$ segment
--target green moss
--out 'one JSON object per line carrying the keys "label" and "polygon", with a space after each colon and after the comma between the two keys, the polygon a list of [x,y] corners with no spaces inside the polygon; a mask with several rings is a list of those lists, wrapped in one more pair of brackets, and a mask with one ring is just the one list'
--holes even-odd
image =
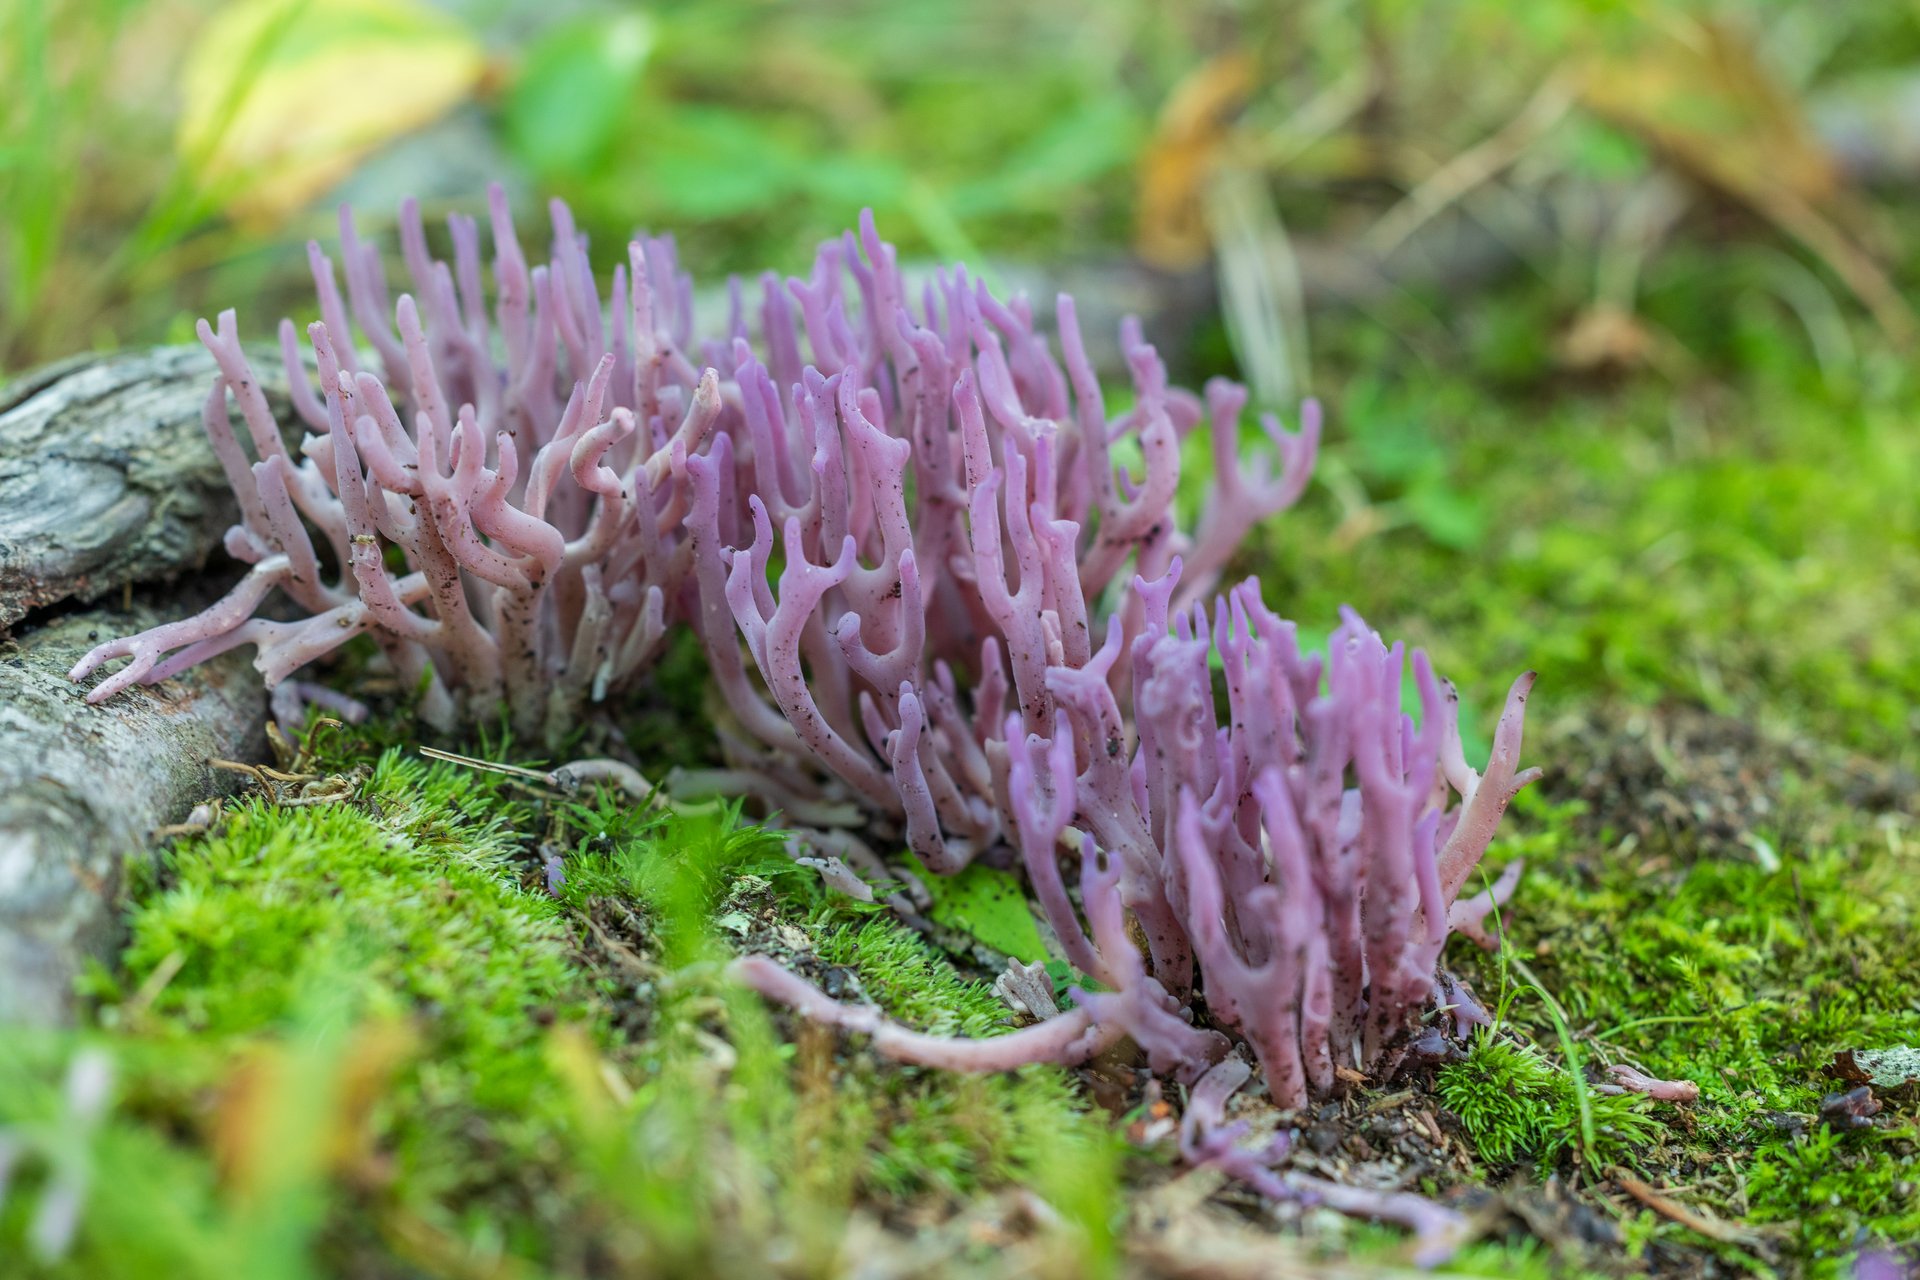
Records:
{"label": "green moss", "polygon": [[[230,810],[214,834],[174,845],[148,873],[131,914],[121,982],[101,977],[98,1046],[120,1064],[126,1110],[100,1133],[90,1159],[108,1171],[69,1265],[84,1275],[140,1274],[158,1256],[177,1274],[306,1275],[319,1260],[394,1221],[422,1221],[472,1243],[488,1232],[513,1251],[536,1249],[538,1198],[562,1186],[557,1157],[565,1122],[543,1048],[552,1024],[597,1024],[558,908],[523,890],[511,824],[517,813],[488,778],[387,753],[372,767],[355,803],[277,808],[257,799]],[[164,1179],[192,1192],[174,1215],[115,1213],[125,1186]],[[210,1161],[223,1170],[216,1196]]]}
{"label": "green moss", "polygon": [[438,1045],[447,1055],[484,1057],[495,1064],[492,1080],[511,1074],[507,1064],[531,1054],[533,1012],[583,1017],[585,989],[568,966],[568,934],[555,905],[525,892],[507,811],[474,773],[383,755],[357,807],[334,805],[282,810],[254,800],[230,814],[218,836],[174,847],[160,866],[162,889],[137,909],[124,959],[128,983],[136,985],[175,954],[181,967],[150,1008],[173,1031],[219,1037],[256,1032],[286,1019],[302,989],[321,975],[350,989],[342,997],[376,1015],[430,1008]]}
{"label": "green moss", "polygon": [[1915,1154],[1920,1145],[1920,1128],[1910,1121],[1899,1128],[1847,1135],[1827,1128],[1766,1142],[1755,1152],[1748,1180],[1752,1222],[1785,1224],[1816,1275],[1843,1274],[1852,1257],[1866,1244],[1895,1245],[1920,1240],[1920,1170],[1916,1169]]}
{"label": "green moss", "polygon": [[[1888,826],[1861,826],[1828,809],[1826,843],[1812,846],[1776,836],[1780,866],[1722,857],[1675,865],[1674,858],[1644,859],[1628,847],[1595,847],[1579,805],[1551,805],[1536,798],[1516,805],[1512,837],[1496,857],[1523,852],[1532,864],[1508,926],[1515,959],[1565,1007],[1585,1059],[1632,1062],[1654,1075],[1695,1081],[1702,1098],[1684,1110],[1657,1108],[1668,1121],[1643,1139],[1636,1165],[1692,1187],[1686,1199],[1711,1215],[1765,1229],[1755,1238],[1799,1269],[1826,1275],[1865,1245],[1913,1239],[1920,1209],[1913,1100],[1888,1095],[1890,1124],[1845,1136],[1827,1130],[1816,1119],[1820,1098],[1840,1086],[1826,1069],[1839,1049],[1920,1043],[1920,954],[1912,946],[1920,868],[1915,849]],[[1441,1095],[1466,1123],[1483,1157],[1496,1164],[1540,1149],[1539,1125],[1565,1127],[1563,1102],[1549,1102],[1556,1073],[1531,1050],[1483,1037],[1468,1062],[1441,1073]],[[1551,1051],[1558,1041],[1541,1001],[1514,999],[1508,1017]],[[1635,1229],[1650,1242],[1719,1248],[1663,1219]],[[1497,962],[1456,954],[1483,990],[1498,990],[1504,976]],[[1506,1091],[1528,1092],[1544,1106],[1515,1106]]]}
{"label": "green moss", "polygon": [[[1078,1176],[1111,1182],[1114,1144],[1104,1122],[1088,1117],[1065,1076],[1057,1070],[1035,1067],[1004,1075],[956,1078],[928,1072],[896,1073],[874,1083],[895,1115],[880,1136],[879,1182],[897,1194],[929,1183],[961,1195],[1000,1181],[1025,1181],[1077,1151],[1086,1165]],[[961,980],[946,959],[919,937],[882,918],[834,925],[816,935],[819,958],[854,971],[867,993],[892,1016],[918,1029],[944,1034],[988,1036],[1009,1028],[1008,1010],[983,982]]]}
{"label": "green moss", "polygon": [[[1096,1258],[1110,1256],[1119,1163],[1113,1139],[1055,1071],[963,1083],[859,1056],[837,1063],[832,1037],[784,1043],[757,999],[722,981],[724,923],[745,906],[804,941],[812,935],[900,1017],[971,1032],[990,1032],[999,1015],[983,984],[966,981],[897,923],[836,905],[780,851],[779,836],[742,824],[735,813],[647,814],[609,796],[554,806],[499,775],[421,762],[390,748],[372,763],[353,802],[282,808],[253,800],[231,811],[216,833],[175,844],[138,885],[121,973],[96,977],[97,1027],[74,1041],[19,1038],[0,1052],[0,1127],[35,1137],[14,1195],[0,1211],[0,1250],[17,1251],[61,1152],[125,1174],[91,1193],[75,1250],[46,1274],[290,1277],[414,1269],[443,1274],[512,1259],[560,1276],[618,1269],[751,1272],[776,1253],[827,1264],[856,1199],[941,1211],[970,1194],[1019,1178],[1050,1195]],[[90,1043],[118,1063],[122,1100],[98,1130],[63,1138],[58,1079],[74,1051]],[[536,845],[563,849],[568,879],[559,901],[546,894]],[[339,738],[321,764],[351,767],[358,748]],[[610,941],[640,972],[605,962]]]}
{"label": "green moss", "polygon": [[[808,1163],[818,1170],[837,1160],[838,1193],[892,1201],[961,1198],[1015,1181],[1060,1193],[1056,1206],[1104,1251],[1110,1243],[1120,1150],[1107,1125],[1090,1116],[1062,1073],[1044,1068],[979,1078],[907,1069],[858,1057],[839,1065],[800,1059],[796,1105],[831,1092],[833,1151],[819,1148],[826,1134],[815,1135]],[[676,930],[689,927],[700,940],[687,962],[711,957],[710,921],[724,933],[780,930],[828,964],[844,968],[889,1015],[918,1028],[946,1034],[990,1035],[1006,1029],[1008,1012],[982,981],[962,979],[945,956],[891,918],[823,897],[810,873],[798,871],[778,848],[782,836],[735,826],[723,837],[702,839],[682,827],[667,859],[657,843],[622,843],[613,833],[636,820],[620,808],[575,811],[586,830],[579,856],[569,862],[567,899],[579,906],[611,892],[652,907],[671,952]],[[786,887],[781,895],[763,891],[775,882]],[[611,840],[612,849],[595,853],[595,845]]]}
{"label": "green moss", "polygon": [[[1662,1126],[1631,1098],[1589,1093],[1583,1102],[1567,1069],[1553,1064],[1539,1048],[1496,1032],[1476,1036],[1466,1061],[1446,1067],[1438,1076],[1438,1094],[1465,1126],[1481,1159],[1502,1168],[1531,1157],[1548,1169],[1576,1150],[1591,1164],[1601,1168],[1632,1157],[1633,1150],[1651,1143]],[[1583,1129],[1591,1127],[1595,1139],[1589,1150],[1583,1140]]]}
{"label": "green moss", "polygon": [[[1766,360],[1683,387],[1650,377],[1611,387],[1538,384],[1500,396],[1461,372],[1460,344],[1412,307],[1359,324],[1328,326],[1318,349],[1332,353],[1319,391],[1330,403],[1326,453],[1306,503],[1277,521],[1244,563],[1261,571],[1269,599],[1302,625],[1326,625],[1340,603],[1353,603],[1383,632],[1424,644],[1476,707],[1492,707],[1522,669],[1543,673],[1531,707],[1536,723],[1596,698],[1645,705],[1680,698],[1722,712],[1804,730],[1911,766],[1920,761],[1911,709],[1920,703],[1920,614],[1909,606],[1920,584],[1920,439],[1911,426],[1918,385],[1905,368],[1866,362],[1844,376],[1820,368],[1797,343],[1776,338]],[[1533,305],[1522,290],[1473,301],[1458,323]],[[1407,359],[1404,342],[1432,343],[1430,359]]]}
{"label": "green moss", "polygon": [[128,986],[135,989],[163,966],[179,968],[136,1021],[145,1035],[243,1047],[251,1038],[286,1035],[317,1020],[334,1044],[367,1022],[402,1019],[419,1035],[418,1053],[399,1079],[377,1137],[401,1196],[423,1202],[487,1205],[504,1214],[526,1209],[510,1169],[551,1163],[558,1119],[542,1047],[549,1024],[594,1021],[586,986],[569,963],[569,934],[555,905],[524,891],[510,824],[514,811],[486,776],[388,753],[379,759],[357,805],[276,809],[256,800],[233,813],[217,836],[176,846],[160,865],[160,888],[136,909],[124,961]]}
{"label": "green moss", "polygon": [[897,928],[887,919],[836,922],[818,933],[814,943],[823,961],[855,969],[871,997],[892,1015],[921,1029],[943,1034],[989,1035],[1005,1026],[1009,1011],[985,984],[960,978],[946,958],[917,935]]}

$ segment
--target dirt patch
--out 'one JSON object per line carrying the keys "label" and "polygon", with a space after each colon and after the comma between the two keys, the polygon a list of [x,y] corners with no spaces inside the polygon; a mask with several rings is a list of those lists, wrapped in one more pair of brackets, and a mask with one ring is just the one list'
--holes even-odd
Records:
{"label": "dirt patch", "polygon": [[1597,840],[1631,841],[1648,855],[1668,855],[1687,862],[1702,857],[1767,857],[1782,837],[1819,840],[1837,811],[1857,814],[1920,813],[1920,777],[1813,740],[1771,733],[1747,722],[1688,706],[1670,705],[1657,708],[1606,709],[1553,721],[1542,734],[1541,757],[1553,762],[1541,785],[1544,796],[1559,803],[1576,799],[1586,807],[1574,827]]}

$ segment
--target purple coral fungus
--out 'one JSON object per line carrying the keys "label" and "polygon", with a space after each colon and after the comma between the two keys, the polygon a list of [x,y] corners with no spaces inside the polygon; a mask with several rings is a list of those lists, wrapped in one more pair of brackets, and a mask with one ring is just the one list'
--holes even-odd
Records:
{"label": "purple coral fungus", "polygon": [[[690,288],[665,241],[636,241],[603,300],[565,206],[555,203],[552,259],[530,271],[495,191],[492,317],[485,306],[477,224],[451,218],[452,266],[431,258],[415,207],[403,208],[400,239],[415,293],[390,307],[378,256],[343,214],[344,299],[325,254],[310,250],[322,321],[307,330],[320,392],[309,384],[291,324],[280,339],[306,435],[297,463],[284,445],[228,312],[200,334],[219,364],[205,424],[243,510],[226,546],[254,567],[230,595],[196,617],[98,647],[73,669],[79,680],[114,658],[132,659],[88,694],[94,702],[248,642],[271,686],[357,634],[370,633],[436,725],[509,715],[517,733],[551,742],[582,704],[641,676],[675,623],[697,632],[709,663],[727,768],[678,778],[680,786],[752,793],[851,862],[873,864],[866,839],[905,844],[931,872],[953,873],[982,856],[1021,863],[1063,956],[1090,981],[1064,1013],[1024,999],[1039,1022],[982,1042],[922,1035],[829,997],[762,956],[736,962],[741,980],[813,1019],[867,1032],[883,1054],[972,1071],[1081,1060],[1130,1036],[1155,1072],[1202,1088],[1188,1153],[1260,1180],[1272,1162],[1225,1145],[1208,1118],[1240,1082],[1226,1055],[1237,1032],[1282,1107],[1329,1094],[1348,1072],[1390,1077],[1435,1006],[1459,1023],[1485,1017],[1438,963],[1451,930],[1488,942],[1482,922],[1513,891],[1517,867],[1478,897],[1461,897],[1511,797],[1538,773],[1517,763],[1530,673],[1513,684],[1484,776],[1465,764],[1452,694],[1413,652],[1417,719],[1400,711],[1407,659],[1348,612],[1322,656],[1306,654],[1251,581],[1213,593],[1247,534],[1302,494],[1319,445],[1319,410],[1309,401],[1294,434],[1267,417],[1268,448],[1242,466],[1243,390],[1218,379],[1199,396],[1177,390],[1135,324],[1121,332],[1133,403],[1110,417],[1069,297],[1055,306],[1058,358],[1025,299],[1002,301],[959,268],[912,289],[871,222],[823,247],[807,279],[762,278],[753,320],[737,281],[724,339],[694,346]],[[1456,1224],[1426,1203],[1291,1181],[1286,1190],[1446,1236]],[[1215,465],[1190,530],[1180,523],[1182,442],[1206,429]],[[255,615],[276,588],[307,614],[289,623]],[[235,399],[256,460],[249,463],[227,413]]]}
{"label": "purple coral fungus", "polygon": [[[1460,896],[1511,797],[1538,774],[1517,768],[1529,674],[1514,682],[1484,776],[1467,767],[1458,737],[1457,705],[1417,650],[1410,661],[1422,711],[1418,721],[1399,710],[1404,651],[1388,647],[1350,611],[1322,657],[1300,653],[1292,626],[1266,611],[1250,582],[1215,600],[1211,624],[1201,607],[1167,618],[1178,565],[1158,581],[1132,587],[1146,627],[1127,647],[1116,616],[1104,645],[1085,666],[1047,669],[1057,703],[1051,735],[1022,731],[1017,712],[1007,716],[1006,802],[1033,893],[1066,958],[1102,989],[1078,992],[1055,1037],[1020,1033],[1055,1061],[1082,1061],[1124,1031],[1137,1042],[1155,1072],[1193,1082],[1226,1052],[1229,1041],[1191,1018],[1196,970],[1213,1021],[1242,1035],[1260,1062],[1271,1097],[1286,1108],[1332,1092],[1342,1069],[1388,1078],[1409,1050],[1421,1017],[1443,995],[1457,1023],[1485,1017],[1438,966],[1448,932],[1485,905]],[[771,996],[792,1002],[796,988],[747,965],[741,975]],[[1217,717],[1208,654],[1224,660],[1227,716]],[[1079,863],[1077,903],[1061,872],[1062,858]],[[1112,677],[1117,670],[1135,712],[1129,727]]]}
{"label": "purple coral fungus", "polygon": [[[423,691],[422,716],[439,726],[490,720],[505,708],[517,733],[537,741],[557,738],[582,704],[645,673],[676,616],[691,550],[681,526],[686,505],[673,477],[721,416],[719,382],[690,365],[691,284],[676,270],[670,241],[636,240],[603,300],[565,205],[554,202],[552,261],[529,270],[498,189],[491,193],[495,308],[485,306],[478,224],[451,216],[452,266],[431,257],[416,204],[402,206],[401,243],[413,290],[392,305],[379,255],[341,212],[344,298],[332,263],[316,243],[308,251],[322,319],[306,330],[320,385],[314,393],[292,322],[283,320],[279,335],[295,408],[308,430],[296,459],[287,449],[229,311],[197,331],[219,369],[203,413],[207,433],[242,510],[225,547],[253,568],[227,596],[197,616],[99,645],[72,669],[77,681],[116,657],[132,659],[88,692],[94,703],[136,683],[152,684],[223,651],[251,642],[270,688],[362,633],[374,636],[396,676]],[[290,622],[256,615],[276,589],[306,615]],[[228,397],[237,404],[255,460],[250,463],[229,418]]]}
{"label": "purple coral fungus", "polygon": [[[760,319],[770,358],[762,364],[736,321],[733,370],[746,430],[717,437],[708,455],[689,459],[699,629],[732,723],[722,731],[733,771],[704,780],[715,789],[753,789],[801,823],[836,805],[858,809],[873,836],[902,839],[929,870],[948,874],[1016,840],[1008,792],[1010,711],[1021,733],[1050,731],[1060,696],[1052,686],[1095,661],[1097,633],[1111,610],[1128,641],[1146,624],[1141,603],[1122,589],[1126,568],[1158,579],[1179,556],[1191,563],[1177,607],[1201,598],[1251,529],[1298,499],[1311,469],[1319,436],[1318,408],[1309,402],[1294,435],[1265,419],[1271,448],[1243,469],[1239,425],[1245,392],[1218,380],[1202,399],[1169,387],[1161,361],[1132,324],[1121,335],[1136,401],[1110,419],[1068,297],[1055,307],[1063,360],[1056,360],[1025,299],[1002,303],[962,269],[935,275],[913,300],[892,252],[865,219],[860,233],[824,247],[807,281],[765,281]],[[1196,530],[1187,535],[1175,519],[1182,439],[1204,423],[1212,436],[1216,470]],[[804,339],[819,369],[799,363]],[[1123,459],[1140,461],[1137,481]]]}

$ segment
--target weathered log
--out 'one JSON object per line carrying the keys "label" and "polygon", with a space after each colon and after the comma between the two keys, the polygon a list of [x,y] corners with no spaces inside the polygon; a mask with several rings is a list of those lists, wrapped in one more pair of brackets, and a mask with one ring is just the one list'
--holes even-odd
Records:
{"label": "weathered log", "polygon": [[[215,373],[212,357],[196,345],[76,357],[25,375],[0,390],[0,634],[36,609],[71,599],[92,602],[131,583],[171,578],[202,565],[237,515],[236,504],[207,441],[200,416]],[[278,353],[263,353],[255,362],[270,401],[285,425],[293,421]]]}
{"label": "weathered log", "polygon": [[156,686],[135,688],[97,707],[83,703],[84,688],[67,680],[67,670],[98,639],[140,630],[173,617],[175,604],[72,613],[0,644],[0,1024],[69,1022],[77,1009],[73,986],[89,957],[108,958],[118,939],[118,914],[126,864],[151,847],[154,829],[182,818],[194,804],[228,787],[233,778],[208,767],[210,758],[264,759],[265,692],[244,651],[230,653]]}

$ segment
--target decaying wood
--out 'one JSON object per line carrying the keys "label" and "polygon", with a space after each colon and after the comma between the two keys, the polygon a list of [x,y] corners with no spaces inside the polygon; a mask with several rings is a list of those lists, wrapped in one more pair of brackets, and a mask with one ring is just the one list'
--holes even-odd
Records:
{"label": "decaying wood", "polygon": [[[92,602],[135,582],[170,578],[202,565],[238,512],[205,435],[200,416],[215,372],[211,356],[195,345],[76,357],[23,376],[0,390],[0,634],[34,610],[70,599]],[[255,360],[269,399],[284,424],[292,420],[278,353],[262,351]]]}
{"label": "decaying wood", "polygon": [[156,686],[136,688],[96,707],[83,703],[83,688],[67,680],[66,670],[98,639],[142,630],[179,612],[172,602],[162,606],[72,613],[0,644],[0,1023],[66,1023],[75,1012],[74,983],[89,955],[107,959],[117,939],[117,914],[126,861],[149,850],[155,829],[180,820],[196,802],[232,787],[235,778],[209,768],[210,758],[258,759],[264,755],[265,692],[244,651],[233,652]]}

